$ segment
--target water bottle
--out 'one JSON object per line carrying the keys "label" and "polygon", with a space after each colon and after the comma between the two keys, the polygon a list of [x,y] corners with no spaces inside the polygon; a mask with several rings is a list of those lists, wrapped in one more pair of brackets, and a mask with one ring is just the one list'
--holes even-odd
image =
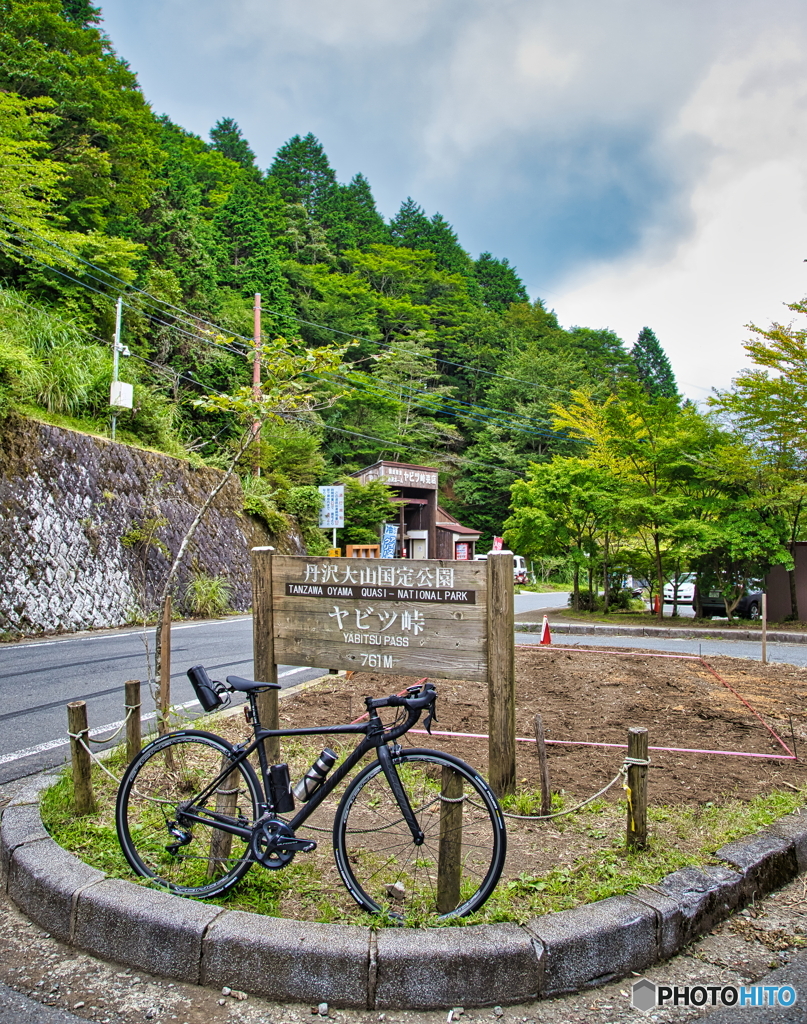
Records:
{"label": "water bottle", "polygon": [[302,803],[307,802],[320,786],[338,758],[336,753],[329,748],[325,748],[306,774],[293,788],[293,793],[296,799]]}

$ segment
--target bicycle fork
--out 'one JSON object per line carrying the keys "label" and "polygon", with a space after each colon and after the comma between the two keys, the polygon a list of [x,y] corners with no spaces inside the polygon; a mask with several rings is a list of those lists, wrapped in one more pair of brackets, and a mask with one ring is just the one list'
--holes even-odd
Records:
{"label": "bicycle fork", "polygon": [[415,845],[422,845],[425,839],[425,835],[419,826],[406,793],[401,782],[394,764],[392,755],[386,745],[380,745],[377,751],[378,759],[405,821],[410,830]]}

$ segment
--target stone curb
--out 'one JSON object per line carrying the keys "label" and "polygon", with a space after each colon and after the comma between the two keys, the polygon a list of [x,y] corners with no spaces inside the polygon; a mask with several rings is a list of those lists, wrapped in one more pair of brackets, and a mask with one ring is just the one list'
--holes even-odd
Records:
{"label": "stone curb", "polygon": [[208,986],[228,985],[279,1001],[328,1002],[334,1006],[367,1009],[423,1009],[515,1003],[554,996],[600,985],[663,960],[749,902],[787,883],[807,867],[807,810],[794,812],[752,837],[728,844],[715,854],[721,864],[680,870],[636,892],[531,920],[526,925],[498,924],[416,930],[299,922],[228,910],[109,877],[68,853],[46,835],[39,813],[39,789],[35,785],[7,806],[0,821],[0,885],[27,916],[56,937],[93,954],[140,970]]}
{"label": "stone curb", "polygon": [[[592,635],[645,637],[712,640],[761,641],[761,630],[723,629],[701,629],[681,627],[637,626],[625,626],[578,623],[559,623],[553,621],[550,625],[552,633],[564,635]],[[767,641],[773,643],[807,644],[807,633],[767,630]],[[543,623],[515,621],[515,632],[541,633]]]}

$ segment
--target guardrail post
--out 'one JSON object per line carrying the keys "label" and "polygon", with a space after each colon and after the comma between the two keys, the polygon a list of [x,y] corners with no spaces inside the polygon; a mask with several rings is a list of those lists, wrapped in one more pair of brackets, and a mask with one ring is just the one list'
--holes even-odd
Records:
{"label": "guardrail post", "polygon": [[133,760],[136,755],[140,753],[142,746],[141,721],[141,680],[129,680],[124,683],[125,696],[126,736],[128,761]]}
{"label": "guardrail post", "polygon": [[[627,771],[628,801],[627,818],[627,846],[632,849],[642,849],[646,846],[648,833],[647,820],[647,786],[648,768],[646,764],[629,764]],[[648,755],[648,732],[646,728],[630,728],[628,734],[628,758],[646,762]]]}
{"label": "guardrail post", "polygon": [[73,773],[74,803],[76,815],[84,815],[94,813],[96,804],[92,789],[91,776],[91,760],[88,751],[83,744],[89,745],[89,736],[86,701],[76,701],[67,704],[68,728],[70,738]]}

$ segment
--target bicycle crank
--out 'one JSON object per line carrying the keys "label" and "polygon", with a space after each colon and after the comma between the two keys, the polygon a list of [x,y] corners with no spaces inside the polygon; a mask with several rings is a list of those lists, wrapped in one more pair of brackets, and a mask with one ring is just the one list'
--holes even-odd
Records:
{"label": "bicycle crank", "polygon": [[264,867],[273,870],[282,868],[293,859],[296,852],[312,852],[317,846],[316,841],[298,838],[287,824],[276,819],[271,819],[257,825],[253,831],[250,843],[250,851],[253,858]]}

